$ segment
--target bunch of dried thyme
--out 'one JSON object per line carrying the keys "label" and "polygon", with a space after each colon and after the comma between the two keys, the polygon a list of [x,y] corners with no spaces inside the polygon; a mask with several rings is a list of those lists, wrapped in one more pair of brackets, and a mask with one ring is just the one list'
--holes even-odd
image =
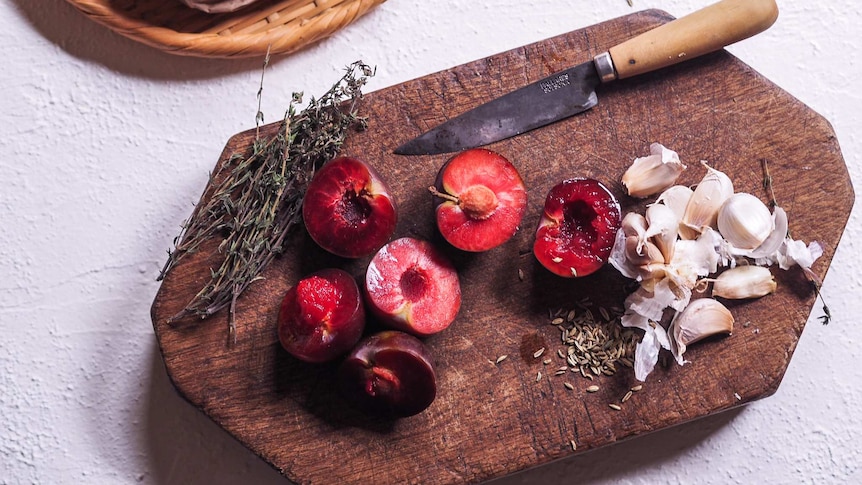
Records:
{"label": "bunch of dried thyme", "polygon": [[363,129],[366,121],[356,115],[357,104],[361,98],[361,88],[374,73],[370,67],[359,61],[348,66],[342,78],[319,99],[312,98],[307,107],[297,113],[296,104],[301,103],[302,94],[295,94],[276,134],[263,138],[260,133],[261,112],[257,113],[258,129],[254,142],[247,153],[233,155],[210,175],[209,190],[204,195],[174,241],[175,250],[171,251],[158,279],[162,279],[184,256],[197,250],[206,240],[224,238],[217,249],[225,258],[219,267],[211,270],[211,279],[181,311],[168,321],[173,322],[192,315],[206,318],[229,306],[229,341],[236,341],[235,308],[237,298],[252,282],[256,281],[273,258],[282,251],[286,236],[301,220],[301,206],[307,184],[320,166],[336,156],[350,128]]}

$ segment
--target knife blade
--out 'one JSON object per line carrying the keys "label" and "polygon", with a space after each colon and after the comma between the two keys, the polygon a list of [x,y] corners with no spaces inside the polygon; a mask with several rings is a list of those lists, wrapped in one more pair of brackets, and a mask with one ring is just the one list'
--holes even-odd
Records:
{"label": "knife blade", "polygon": [[393,153],[401,155],[430,155],[458,151],[485,145],[515,136],[579,114],[595,106],[598,102],[596,90],[601,84],[642,74],[698,57],[755,35],[769,28],[777,20],[778,10],[775,0],[722,0],[686,16],[672,21],[626,41],[577,66],[558,72],[480,105],[443,123],[398,147]]}

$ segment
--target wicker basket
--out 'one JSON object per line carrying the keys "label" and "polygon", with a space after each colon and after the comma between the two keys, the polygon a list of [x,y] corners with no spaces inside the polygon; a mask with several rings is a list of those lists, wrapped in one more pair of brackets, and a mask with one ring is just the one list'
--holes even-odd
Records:
{"label": "wicker basket", "polygon": [[385,0],[261,0],[232,13],[209,14],[187,7],[177,0],[67,0],[90,18],[127,37],[173,54],[202,57],[231,58],[262,56],[269,50],[274,54],[285,54],[294,52],[343,28]]}

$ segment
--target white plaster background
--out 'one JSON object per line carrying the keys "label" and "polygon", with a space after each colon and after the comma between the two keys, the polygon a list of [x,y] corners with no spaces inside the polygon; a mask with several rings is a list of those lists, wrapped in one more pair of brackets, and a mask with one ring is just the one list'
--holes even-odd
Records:
{"label": "white plaster background", "polygon": [[[280,484],[286,481],[173,392],[162,368],[148,312],[158,286],[154,279],[181,221],[188,215],[229,135],[253,126],[260,61],[207,60],[170,56],[123,38],[90,21],[62,0],[0,0],[0,148],[0,464],[0,483]],[[663,431],[498,481],[498,485],[584,483],[861,483],[862,383],[860,316],[862,309],[859,207],[858,202],[822,289],[835,317],[831,326],[820,325],[816,307],[777,394],[745,408]],[[350,62],[360,58],[378,67],[370,91],[641,9],[657,7],[679,16],[709,4],[707,0],[635,0],[634,9],[623,0],[477,0],[390,0],[354,25],[312,48],[273,63],[267,75],[263,109],[269,121],[281,116],[292,92],[322,93]],[[857,189],[862,187],[860,28],[862,16],[855,0],[780,3],[779,22],[766,33],[729,50],[832,122]]]}

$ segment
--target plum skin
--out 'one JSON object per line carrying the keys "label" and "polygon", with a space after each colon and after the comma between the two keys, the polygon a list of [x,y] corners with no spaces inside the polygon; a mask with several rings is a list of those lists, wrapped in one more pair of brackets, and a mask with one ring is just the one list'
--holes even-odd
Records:
{"label": "plum skin", "polygon": [[365,338],[355,347],[340,365],[337,372],[338,387],[345,400],[355,407],[369,413],[399,418],[413,416],[427,409],[435,399],[437,391],[435,370],[432,355],[423,342],[414,336],[395,330],[386,330]]}
{"label": "plum skin", "polygon": [[461,291],[457,271],[449,260],[429,242],[404,236],[384,245],[372,259],[367,268],[364,286],[367,306],[372,314],[389,327],[422,337],[437,333],[449,327],[456,317],[461,306]]}
{"label": "plum skin", "polygon": [[358,258],[372,254],[386,243],[394,232],[397,222],[397,209],[389,187],[375,169],[364,161],[349,157],[339,157],[328,162],[315,174],[305,193],[302,209],[303,218],[308,234],[320,247],[333,254],[347,258]]}
{"label": "plum skin", "polygon": [[555,274],[565,277],[581,277],[594,273],[606,263],[614,243],[616,234],[621,222],[621,212],[619,204],[611,192],[602,184],[596,180],[588,178],[572,178],[559,183],[549,191],[544,207],[543,216],[537,228],[533,251],[536,257],[542,265]]}
{"label": "plum skin", "polygon": [[432,192],[437,198],[435,212],[438,229],[445,239],[456,248],[471,252],[487,251],[503,244],[516,233],[526,211],[527,196],[524,182],[514,165],[502,155],[487,149],[477,148],[463,151],[449,159],[439,170]]}
{"label": "plum skin", "polygon": [[299,281],[285,294],[279,307],[278,320],[278,337],[283,348],[289,353],[300,360],[311,363],[329,362],[349,352],[361,338],[365,327],[365,311],[361,293],[355,279],[348,273],[340,269],[330,268],[315,272]]}

